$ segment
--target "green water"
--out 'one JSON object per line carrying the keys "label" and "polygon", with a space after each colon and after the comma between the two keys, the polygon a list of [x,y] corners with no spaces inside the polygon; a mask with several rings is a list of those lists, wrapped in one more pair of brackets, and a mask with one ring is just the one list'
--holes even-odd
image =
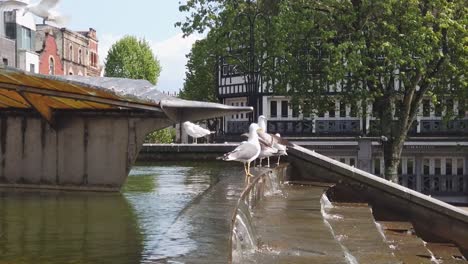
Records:
{"label": "green water", "polygon": [[0,191],[0,264],[11,263],[166,263],[168,259],[187,255],[201,247],[191,234],[191,228],[190,217],[180,217],[186,212],[209,190],[220,181],[228,181],[225,188],[214,201],[219,200],[242,181],[237,180],[241,168],[223,163],[205,163],[201,164],[186,163],[182,164],[147,164],[133,167],[127,182],[121,193],[40,192],[36,191]]}

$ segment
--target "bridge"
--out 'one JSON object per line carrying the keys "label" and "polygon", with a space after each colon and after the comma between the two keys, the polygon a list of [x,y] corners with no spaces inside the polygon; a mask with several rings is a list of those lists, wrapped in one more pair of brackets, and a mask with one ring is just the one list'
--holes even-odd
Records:
{"label": "bridge", "polygon": [[53,76],[37,75],[0,65],[0,187],[57,189],[66,190],[87,190],[118,191],[123,184],[130,170],[148,133],[188,120],[193,121],[234,113],[251,111],[251,107],[233,107],[220,104],[182,100],[160,93],[149,81],[112,78],[103,78],[76,76]]}

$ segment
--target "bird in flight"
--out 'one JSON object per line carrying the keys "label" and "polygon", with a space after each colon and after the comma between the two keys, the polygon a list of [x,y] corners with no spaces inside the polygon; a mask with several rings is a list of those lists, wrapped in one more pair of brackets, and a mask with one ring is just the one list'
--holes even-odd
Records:
{"label": "bird in flight", "polygon": [[0,2],[0,8],[5,8],[22,10],[23,17],[27,13],[31,13],[38,17],[42,18],[45,25],[46,21],[52,22],[60,26],[64,26],[68,19],[67,17],[62,15],[57,11],[53,10],[61,0],[42,0],[39,2],[28,4],[28,2],[17,0],[6,0]]}

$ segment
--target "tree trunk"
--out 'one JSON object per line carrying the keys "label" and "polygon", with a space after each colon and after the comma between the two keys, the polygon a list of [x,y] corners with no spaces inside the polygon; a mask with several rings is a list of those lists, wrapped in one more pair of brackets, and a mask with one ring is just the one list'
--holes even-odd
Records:
{"label": "tree trunk", "polygon": [[402,142],[392,141],[383,142],[384,161],[385,169],[384,175],[386,179],[393,182],[398,183],[398,169],[400,162],[401,155],[403,147],[404,140],[399,140]]}

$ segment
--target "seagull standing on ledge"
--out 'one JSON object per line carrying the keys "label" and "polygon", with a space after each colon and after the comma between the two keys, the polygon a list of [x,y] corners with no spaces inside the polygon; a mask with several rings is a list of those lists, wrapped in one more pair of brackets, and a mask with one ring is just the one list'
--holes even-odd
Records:
{"label": "seagull standing on ledge", "polygon": [[195,124],[188,121],[187,121],[183,123],[183,127],[187,134],[193,138],[194,138],[194,142],[197,143],[197,138],[204,137],[213,133],[213,132],[210,131],[200,126]]}
{"label": "seagull standing on ledge", "polygon": [[258,157],[261,149],[257,132],[260,128],[256,123],[252,123],[249,127],[249,132],[248,141],[244,141],[237,147],[232,151],[227,153],[222,157],[217,158],[227,161],[238,161],[244,163],[244,168],[246,175],[246,182],[250,182],[249,177],[253,176],[250,172],[250,163]]}
{"label": "seagull standing on ledge", "polygon": [[[258,117],[258,119],[259,125],[261,129],[260,133],[259,131],[259,136],[262,142],[266,142],[268,146],[277,150],[277,152],[272,156],[276,156],[278,157],[277,164],[278,166],[280,162],[280,157],[283,155],[287,155],[287,146],[286,148],[287,141],[281,138],[280,134],[275,134],[275,135],[267,133],[267,120],[265,116],[262,115]],[[269,156],[268,158],[268,165],[269,163]]]}
{"label": "seagull standing on ledge", "polygon": [[59,13],[55,10],[51,10],[59,4],[59,0],[41,0],[40,2],[32,4],[18,0],[7,0],[0,3],[0,7],[8,6],[10,8],[23,9],[23,16],[28,12],[33,14],[43,19],[43,25],[47,21],[53,22],[60,26],[64,26],[68,19],[64,16]]}

